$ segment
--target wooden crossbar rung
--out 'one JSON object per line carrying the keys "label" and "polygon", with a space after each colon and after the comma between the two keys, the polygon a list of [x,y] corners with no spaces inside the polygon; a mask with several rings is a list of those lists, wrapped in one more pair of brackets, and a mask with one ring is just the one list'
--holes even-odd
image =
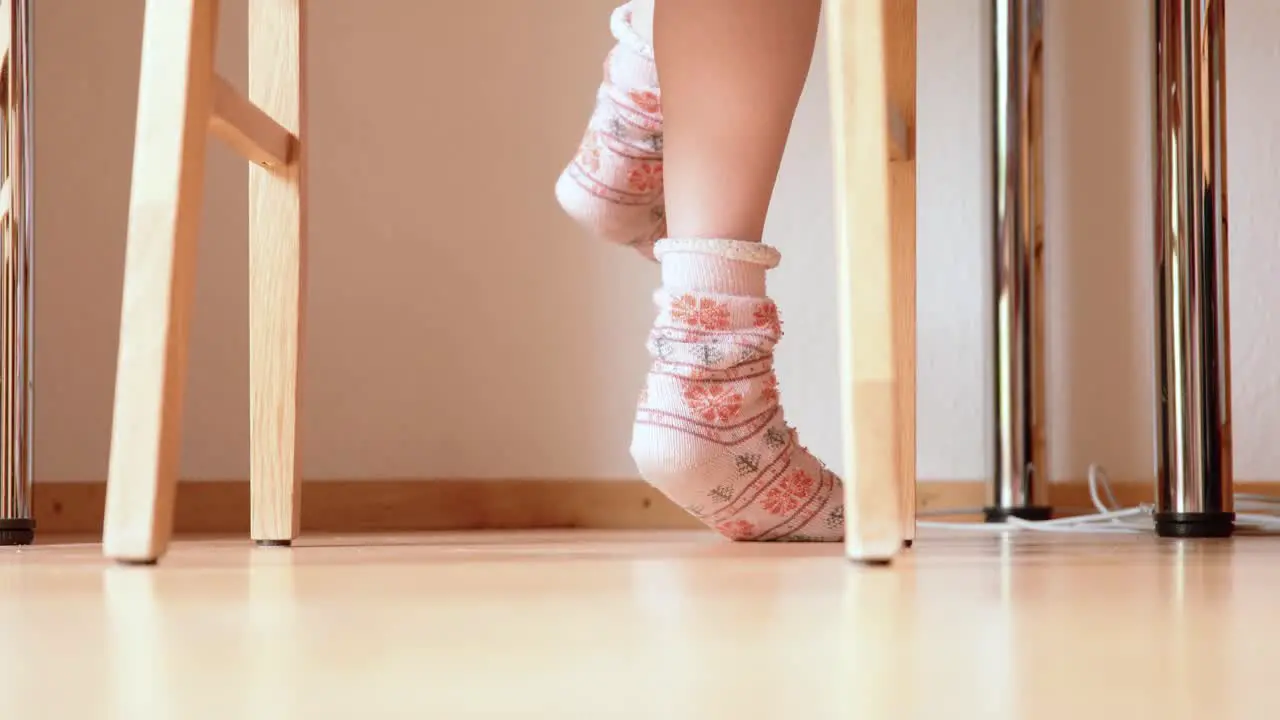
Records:
{"label": "wooden crossbar rung", "polygon": [[215,76],[213,86],[213,106],[209,127],[211,133],[220,139],[250,162],[269,168],[277,168],[289,165],[297,155],[297,138],[239,92],[220,76]]}

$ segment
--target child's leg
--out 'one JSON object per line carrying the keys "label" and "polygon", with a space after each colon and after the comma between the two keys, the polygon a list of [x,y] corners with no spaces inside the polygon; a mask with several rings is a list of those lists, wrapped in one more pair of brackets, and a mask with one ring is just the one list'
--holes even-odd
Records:
{"label": "child's leg", "polygon": [[576,155],[556,181],[556,198],[564,210],[590,232],[611,242],[630,245],[651,258],[653,242],[665,232],[663,194],[663,129],[660,91],[653,59],[652,38],[653,0],[633,0],[616,9],[611,18],[611,30],[617,41],[604,62],[604,78],[598,89],[595,108]]}
{"label": "child's leg", "polygon": [[811,62],[822,0],[657,0],[654,28],[656,56],[663,84],[666,201],[669,237],[713,237],[759,241],[790,127]]}
{"label": "child's leg", "polygon": [[654,248],[662,267],[663,288],[655,295],[660,312],[648,344],[653,360],[637,415],[631,451],[644,478],[721,533],[737,540],[840,540],[844,529],[841,481],[799,444],[779,405],[772,351],[782,332],[776,307],[765,294],[765,271],[779,261],[777,251],[759,242],[789,129],[813,53],[821,0],[658,0],[655,21],[656,58],[663,77],[668,235]]}

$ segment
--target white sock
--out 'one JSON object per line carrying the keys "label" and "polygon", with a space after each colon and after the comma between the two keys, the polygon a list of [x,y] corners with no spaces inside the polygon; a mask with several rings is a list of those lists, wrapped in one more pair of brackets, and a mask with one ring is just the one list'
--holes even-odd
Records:
{"label": "white sock", "polygon": [[842,481],[798,443],[795,431],[786,424],[773,367],[773,350],[782,333],[776,305],[765,295],[765,272],[780,261],[777,251],[760,243],[712,239],[660,239],[654,252],[662,267],[663,286],[654,296],[660,312],[647,343],[653,361],[637,411],[631,452],[644,479],[724,536],[737,540],[839,541],[844,531]]}
{"label": "white sock", "polygon": [[605,62],[604,79],[598,90],[596,106],[575,157],[558,178],[555,189],[557,200],[566,213],[595,235],[614,243],[630,245],[651,259],[653,243],[665,233],[661,99],[652,47],[634,30],[630,3],[615,9],[610,25],[617,42]]}

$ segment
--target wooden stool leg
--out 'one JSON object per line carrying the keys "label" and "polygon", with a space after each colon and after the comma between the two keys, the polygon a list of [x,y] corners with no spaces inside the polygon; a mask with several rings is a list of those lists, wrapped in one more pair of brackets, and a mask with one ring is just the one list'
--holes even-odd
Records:
{"label": "wooden stool leg", "polygon": [[843,406],[846,554],[852,560],[877,563],[889,561],[901,550],[903,539],[901,484],[900,347],[895,341],[896,318],[901,314],[892,257],[889,180],[889,118],[886,81],[885,5],[900,0],[830,0],[828,21],[836,187],[838,278]]}
{"label": "wooden stool leg", "polygon": [[124,280],[122,313],[104,529],[104,552],[108,557],[127,562],[155,562],[165,553],[170,539],[179,460],[188,331],[196,268],[196,246],[201,210],[217,19],[217,0],[148,0],[146,5]]}
{"label": "wooden stool leg", "polygon": [[303,0],[253,0],[249,6],[249,100],[296,139],[287,165],[272,167],[250,164],[250,197],[251,523],[252,538],[260,544],[285,545],[298,535],[300,527],[300,481],[298,447],[299,393],[306,293],[305,92],[305,9]]}
{"label": "wooden stool leg", "polygon": [[886,0],[886,71],[890,118],[889,206],[891,235],[891,271],[893,282],[895,363],[897,368],[902,512],[904,540],[908,546],[914,541],[916,526],[916,457],[917,453],[916,362],[917,327],[916,318],[916,158],[915,149],[917,49],[917,0]]}

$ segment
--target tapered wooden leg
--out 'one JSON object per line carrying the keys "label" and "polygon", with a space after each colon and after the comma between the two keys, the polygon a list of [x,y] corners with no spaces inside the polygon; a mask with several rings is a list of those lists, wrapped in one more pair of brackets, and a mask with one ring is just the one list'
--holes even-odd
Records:
{"label": "tapered wooden leg", "polygon": [[886,0],[886,28],[887,86],[890,116],[902,130],[902,146],[899,153],[891,151],[889,171],[891,266],[893,284],[895,362],[897,366],[901,489],[904,540],[909,544],[914,540],[916,521],[916,457],[917,453],[916,362],[917,327],[916,318],[916,138],[917,0]]}
{"label": "tapered wooden leg", "polygon": [[186,369],[187,338],[194,285],[197,235],[200,221],[217,18],[217,0],[148,0],[146,4],[124,279],[123,300],[104,528],[104,552],[108,557],[127,562],[154,562],[166,552],[172,529],[173,508],[181,446],[181,420]]}
{"label": "tapered wooden leg", "polygon": [[901,311],[892,260],[889,179],[889,128],[886,78],[885,5],[896,0],[828,0],[828,20],[836,186],[838,279],[846,504],[846,553],[850,559],[866,562],[889,562],[903,545],[901,479],[900,346],[895,341],[896,320]]}
{"label": "tapered wooden leg", "polygon": [[253,0],[249,6],[249,100],[296,139],[288,164],[281,166],[250,165],[250,285],[251,537],[260,544],[287,544],[298,535],[300,524],[300,481],[298,448],[300,404],[300,382],[306,295],[306,227],[305,158],[306,154],[305,57],[305,0]]}

